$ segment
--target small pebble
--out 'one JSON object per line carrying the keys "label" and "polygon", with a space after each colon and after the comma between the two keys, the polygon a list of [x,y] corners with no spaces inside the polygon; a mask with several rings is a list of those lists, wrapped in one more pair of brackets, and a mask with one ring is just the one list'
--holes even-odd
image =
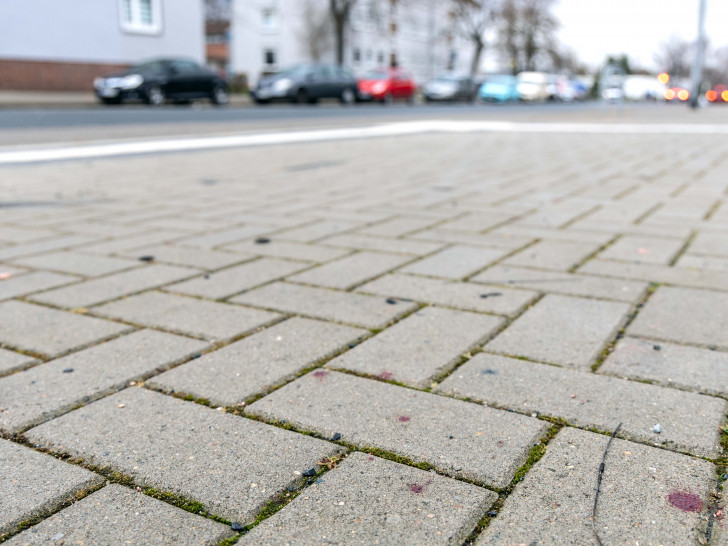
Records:
{"label": "small pebble", "polygon": [[116,407],[120,408],[120,409],[125,407],[125,404],[121,403]]}
{"label": "small pebble", "polygon": [[71,373],[75,370],[72,368],[65,368],[67,369],[63,369],[63,373]]}
{"label": "small pebble", "polygon": [[654,346],[653,344],[653,348],[655,351],[659,351],[661,350],[661,346],[659,344],[655,344]]}
{"label": "small pebble", "polygon": [[258,244],[266,244],[270,243],[270,239],[269,238],[261,237],[256,239],[255,238],[255,243]]}
{"label": "small pebble", "polygon": [[316,475],[316,472],[314,468],[312,467],[302,472],[303,476],[310,477],[312,477]]}
{"label": "small pebble", "polygon": [[209,274],[205,274],[204,277],[205,279],[209,279],[210,277],[210,275]]}
{"label": "small pebble", "polygon": [[140,256],[138,259],[143,262],[150,262],[155,260],[155,257],[151,255],[143,255],[145,256]]}
{"label": "small pebble", "polygon": [[498,512],[496,511],[490,511],[486,514],[490,517],[496,517],[498,514]]}
{"label": "small pebble", "polygon": [[492,293],[488,293],[480,294],[480,297],[484,299],[486,298],[493,297],[501,296],[503,294],[499,292],[490,292]]}
{"label": "small pebble", "polygon": [[396,299],[390,297],[385,300],[386,302],[387,303],[391,305],[397,304],[397,300],[394,300]]}
{"label": "small pebble", "polygon": [[658,434],[661,433],[661,428],[660,424],[656,424],[653,428],[653,432]]}
{"label": "small pebble", "polygon": [[245,529],[245,525],[239,522],[233,522],[231,525],[231,529],[234,531],[239,532],[244,530]]}
{"label": "small pebble", "polygon": [[332,437],[331,439],[332,441],[336,441],[340,440],[342,436],[340,433],[336,432]]}

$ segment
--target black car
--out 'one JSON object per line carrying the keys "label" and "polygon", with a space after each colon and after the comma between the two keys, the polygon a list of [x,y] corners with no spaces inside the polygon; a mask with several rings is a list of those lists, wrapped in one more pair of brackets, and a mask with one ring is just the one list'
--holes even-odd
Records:
{"label": "black car", "polygon": [[188,102],[194,99],[207,98],[217,105],[222,105],[228,102],[228,85],[218,74],[201,66],[192,60],[172,58],[174,59],[156,59],[133,66],[123,72],[94,79],[94,86],[97,97],[105,104],[118,104],[127,100],[139,100],[152,105],[161,105],[168,99],[178,102]]}
{"label": "black car", "polygon": [[338,98],[343,104],[349,104],[357,101],[357,80],[351,72],[341,66],[320,64],[312,64],[295,66],[272,75],[262,77],[255,89],[250,92],[256,103],[262,104],[277,100],[281,100],[299,103],[315,103],[322,98]]}

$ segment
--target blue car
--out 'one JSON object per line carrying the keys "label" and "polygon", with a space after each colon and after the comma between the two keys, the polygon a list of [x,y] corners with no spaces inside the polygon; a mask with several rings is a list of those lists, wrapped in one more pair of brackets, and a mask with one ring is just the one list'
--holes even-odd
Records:
{"label": "blue car", "polygon": [[517,80],[515,76],[507,75],[495,75],[487,77],[481,86],[478,93],[479,98],[483,101],[490,102],[499,102],[516,101],[520,98],[517,89]]}

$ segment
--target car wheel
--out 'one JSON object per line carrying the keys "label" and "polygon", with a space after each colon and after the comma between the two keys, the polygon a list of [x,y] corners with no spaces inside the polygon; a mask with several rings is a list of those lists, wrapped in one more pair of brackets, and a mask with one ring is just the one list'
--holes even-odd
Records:
{"label": "car wheel", "polygon": [[118,97],[114,98],[102,98],[101,100],[102,104],[107,105],[117,105],[121,104],[121,99]]}
{"label": "car wheel", "polygon": [[227,91],[224,86],[218,84],[214,86],[211,94],[210,99],[213,104],[220,106],[228,104],[229,100],[229,95]]}
{"label": "car wheel", "polygon": [[308,95],[305,89],[302,88],[297,91],[293,100],[293,102],[300,104],[303,104],[309,101]]}
{"label": "car wheel", "polygon": [[349,105],[353,104],[356,100],[356,94],[354,90],[350,88],[345,88],[342,92],[340,98],[340,102],[345,105]]}
{"label": "car wheel", "polygon": [[384,104],[390,104],[393,102],[393,98],[394,99],[392,94],[388,92],[389,93],[385,94],[381,100],[381,103]]}
{"label": "car wheel", "polygon": [[415,103],[415,95],[413,94],[407,98],[407,101],[408,105],[414,105]]}
{"label": "car wheel", "polygon": [[146,95],[146,102],[151,105],[156,106],[162,105],[166,99],[165,93],[159,85],[153,85],[147,88]]}

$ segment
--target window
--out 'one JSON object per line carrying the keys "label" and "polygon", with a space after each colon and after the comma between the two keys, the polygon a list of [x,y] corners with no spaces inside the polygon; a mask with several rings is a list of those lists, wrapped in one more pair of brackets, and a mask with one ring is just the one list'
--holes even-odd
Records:
{"label": "window", "polygon": [[361,52],[360,48],[357,47],[353,49],[353,53],[352,57],[353,59],[353,63],[357,64],[360,63],[361,59]]}
{"label": "window", "polygon": [[175,60],[170,63],[170,67],[173,73],[182,74],[188,74],[198,72],[199,68],[197,64],[191,61],[181,60]]}
{"label": "window", "polygon": [[277,58],[276,60],[277,55],[275,50],[270,48],[264,50],[264,64],[269,67],[277,64]]}
{"label": "window", "polygon": [[379,51],[377,57],[377,61],[380,65],[384,63],[384,53],[381,51]]}
{"label": "window", "polygon": [[162,0],[120,0],[120,13],[121,27],[123,31],[131,33],[152,34],[159,34],[162,30],[162,19],[161,4]]}
{"label": "window", "polygon": [[261,22],[264,29],[272,30],[277,28],[278,24],[278,17],[275,8],[264,8],[261,13]]}

